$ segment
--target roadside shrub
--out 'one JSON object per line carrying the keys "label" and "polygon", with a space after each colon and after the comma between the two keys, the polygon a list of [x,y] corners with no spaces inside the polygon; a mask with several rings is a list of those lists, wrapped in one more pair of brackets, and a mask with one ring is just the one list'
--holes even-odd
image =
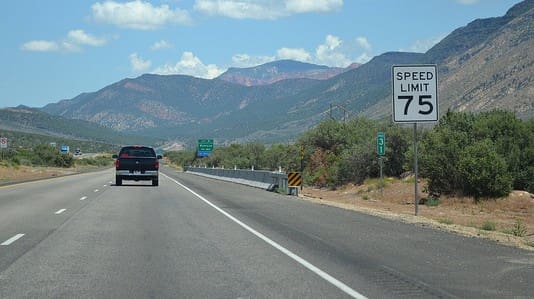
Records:
{"label": "roadside shrub", "polygon": [[446,218],[441,218],[443,219],[439,219],[438,222],[442,224],[452,225],[454,223],[452,219]]}
{"label": "roadside shrub", "polygon": [[339,183],[342,184],[352,182],[356,184],[362,184],[367,177],[374,176],[378,176],[379,172],[378,160],[374,151],[373,145],[369,144],[358,144],[360,145],[355,145],[349,150],[344,152],[339,163],[339,176],[340,174]]}
{"label": "roadside shrub", "polygon": [[473,124],[473,130],[472,134],[475,140],[479,140],[488,139],[492,141],[498,154],[502,156],[506,162],[508,171],[513,177],[513,189],[527,190],[532,182],[534,182],[534,122],[532,119],[527,122],[523,121],[515,116],[513,112],[500,110],[494,110],[487,112],[483,112],[477,115]]}
{"label": "roadside shrub", "polygon": [[493,144],[490,140],[485,140],[466,147],[460,154],[458,162],[458,170],[463,183],[463,190],[464,194],[474,196],[476,200],[485,197],[500,197],[508,195],[512,189],[512,178],[508,171],[506,161],[496,151]]}
{"label": "roadside shrub", "polygon": [[527,234],[527,231],[526,226],[520,219],[516,219],[516,220],[512,229],[512,231],[511,231],[514,236],[523,237]]}
{"label": "roadside shrub", "polygon": [[48,164],[45,166],[51,166],[67,168],[71,167],[74,165],[74,161],[73,157],[67,154],[62,154],[60,153],[54,157],[52,165]]}
{"label": "roadside shrub", "polygon": [[488,220],[489,221],[485,221],[481,227],[482,230],[491,231],[495,231],[496,229],[496,223]]}
{"label": "roadside shrub", "polygon": [[75,159],[74,162],[77,165],[81,165],[94,166],[98,167],[111,166],[113,163],[113,158],[112,160],[110,156],[96,156],[98,157],[91,158]]}
{"label": "roadside shrub", "polygon": [[398,126],[391,123],[385,130],[386,138],[386,149],[384,163],[384,174],[388,176],[398,177],[410,168],[405,168],[408,159],[406,154],[409,150],[412,142],[410,138],[410,130]]}
{"label": "roadside shrub", "polygon": [[41,144],[36,146],[35,146],[31,152],[27,153],[32,165],[43,166],[62,167],[66,168],[74,166],[74,162],[73,157],[67,154],[63,154],[56,148],[49,145]]}
{"label": "roadside shrub", "polygon": [[423,135],[420,145],[420,156],[419,156],[421,175],[428,178],[428,190],[431,196],[459,193],[476,196],[476,198],[505,196],[514,188],[534,192],[534,120],[524,121],[518,119],[512,112],[496,110],[477,114],[448,112],[441,118],[438,125],[432,130]]}
{"label": "roadside shrub", "polygon": [[339,171],[339,165],[337,162],[338,157],[333,152],[326,150],[318,148],[311,157],[306,171],[305,178],[311,179],[311,181],[306,181],[309,183],[321,187],[333,187],[337,186],[336,182]]}
{"label": "roadside shrub", "polygon": [[428,189],[430,196],[438,197],[442,194],[451,194],[462,190],[462,180],[457,163],[464,145],[468,142],[468,136],[465,132],[452,130],[451,128],[446,127],[444,128],[438,128],[424,135],[423,139],[420,145],[420,153],[419,160],[421,176],[428,178]]}
{"label": "roadside shrub", "polygon": [[429,198],[425,201],[425,205],[428,206],[434,207],[439,206],[440,202],[440,200],[439,198],[431,197]]}

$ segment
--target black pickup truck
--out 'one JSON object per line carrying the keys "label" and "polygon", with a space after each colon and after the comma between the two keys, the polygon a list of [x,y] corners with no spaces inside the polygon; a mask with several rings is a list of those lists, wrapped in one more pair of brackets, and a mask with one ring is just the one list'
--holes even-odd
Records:
{"label": "black pickup truck", "polygon": [[136,181],[143,180],[151,180],[153,186],[158,186],[159,182],[159,178],[158,174],[159,168],[159,161],[162,157],[161,155],[157,155],[153,148],[144,146],[126,146],[121,149],[118,155],[111,156],[116,159],[115,163],[116,173],[116,185],[118,186],[122,185],[122,180],[132,180]]}

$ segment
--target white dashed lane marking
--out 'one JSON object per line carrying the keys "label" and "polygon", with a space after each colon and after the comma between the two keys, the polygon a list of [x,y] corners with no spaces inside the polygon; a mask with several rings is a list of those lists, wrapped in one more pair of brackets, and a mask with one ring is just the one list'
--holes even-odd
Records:
{"label": "white dashed lane marking", "polygon": [[11,244],[19,239],[25,235],[23,234],[18,234],[0,244],[2,246],[4,246],[11,245]]}
{"label": "white dashed lane marking", "polygon": [[80,201],[82,201],[88,198],[86,197],[88,196],[84,196],[80,198]]}
{"label": "white dashed lane marking", "polygon": [[54,213],[58,215],[66,211],[66,209],[61,209],[56,212]]}

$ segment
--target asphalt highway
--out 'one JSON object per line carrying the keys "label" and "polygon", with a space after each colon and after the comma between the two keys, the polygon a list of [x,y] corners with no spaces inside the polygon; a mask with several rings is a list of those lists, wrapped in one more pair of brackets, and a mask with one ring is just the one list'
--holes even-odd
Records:
{"label": "asphalt highway", "polygon": [[160,186],[152,187],[150,183],[125,181],[123,186],[114,186],[114,171],[110,170],[0,187],[0,298],[431,298],[534,298],[534,253],[479,239],[464,237],[411,224],[406,224],[332,207],[317,204],[254,188],[183,173],[164,167],[160,173]]}

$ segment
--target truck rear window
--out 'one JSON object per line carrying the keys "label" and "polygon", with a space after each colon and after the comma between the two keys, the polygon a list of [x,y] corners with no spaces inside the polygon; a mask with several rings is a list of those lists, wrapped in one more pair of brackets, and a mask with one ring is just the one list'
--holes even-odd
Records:
{"label": "truck rear window", "polygon": [[118,156],[122,158],[135,157],[156,157],[154,150],[150,148],[138,147],[133,147],[129,148],[123,148]]}

